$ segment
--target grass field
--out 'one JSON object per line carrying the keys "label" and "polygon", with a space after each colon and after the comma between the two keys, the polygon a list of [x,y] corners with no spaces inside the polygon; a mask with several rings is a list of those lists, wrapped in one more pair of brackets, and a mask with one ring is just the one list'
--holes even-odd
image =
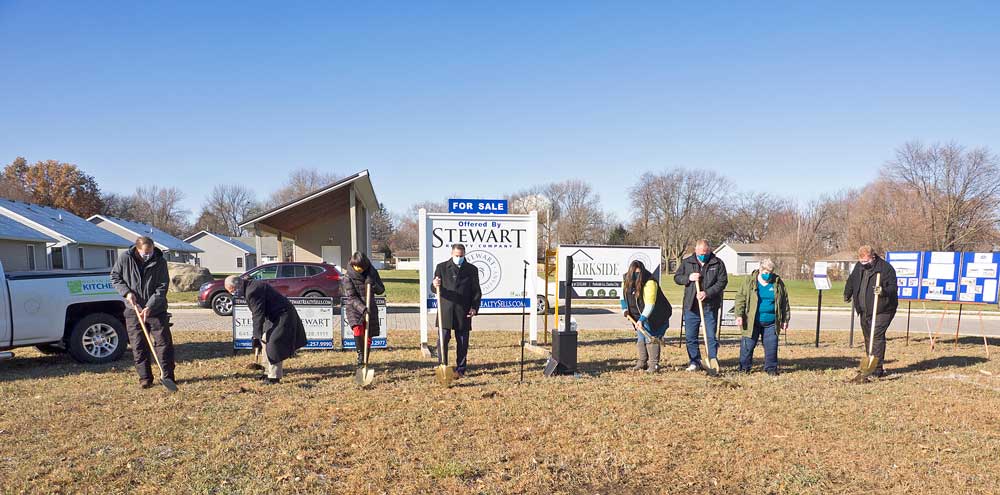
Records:
{"label": "grass field", "polygon": [[[990,494],[1000,492],[1000,378],[1000,363],[984,359],[981,343],[972,338],[953,351],[950,345],[932,354],[924,342],[889,341],[890,378],[862,385],[846,384],[862,352],[831,341],[813,349],[808,332],[795,333],[780,355],[784,372],[780,377],[728,375],[742,387],[731,389],[704,375],[671,370],[653,376],[628,372],[635,348],[624,332],[596,331],[584,333],[579,349],[580,377],[542,378],[542,360],[532,357],[527,366],[525,384],[517,385],[518,335],[513,332],[475,332],[469,377],[448,390],[434,385],[432,363],[419,357],[416,331],[393,334],[393,350],[373,354],[377,375],[373,388],[359,391],[353,384],[352,355],[338,352],[306,352],[286,362],[287,378],[275,387],[255,383],[246,353],[233,358],[227,333],[179,332],[176,336],[180,393],[170,396],[161,389],[140,390],[127,359],[110,366],[82,366],[63,356],[44,356],[28,349],[0,367],[0,490],[6,493],[616,493],[935,493]],[[670,370],[685,365],[686,357],[678,347],[664,347],[664,363]],[[720,355],[724,367],[735,367],[736,345],[727,341]]]}

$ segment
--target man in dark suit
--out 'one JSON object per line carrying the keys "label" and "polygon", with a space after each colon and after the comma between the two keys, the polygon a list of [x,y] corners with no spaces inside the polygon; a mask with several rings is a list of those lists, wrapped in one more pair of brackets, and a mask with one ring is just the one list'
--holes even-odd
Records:
{"label": "man in dark suit", "polygon": [[253,348],[261,347],[261,342],[266,346],[262,355],[261,363],[268,372],[263,381],[268,384],[279,383],[283,373],[282,361],[294,355],[295,351],[305,346],[307,342],[307,336],[302,322],[291,302],[266,282],[257,280],[246,280],[234,275],[226,278],[225,283],[226,290],[235,295],[244,297],[252,314],[253,326]]}
{"label": "man in dark suit", "polygon": [[441,300],[438,302],[444,338],[444,342],[439,345],[439,350],[446,359],[452,331],[454,331],[457,343],[457,360],[455,370],[458,378],[464,377],[467,369],[467,355],[469,343],[469,335],[472,328],[472,318],[477,315],[482,297],[478,268],[465,260],[465,247],[461,244],[452,244],[452,258],[436,266],[433,282],[435,290],[440,289]]}

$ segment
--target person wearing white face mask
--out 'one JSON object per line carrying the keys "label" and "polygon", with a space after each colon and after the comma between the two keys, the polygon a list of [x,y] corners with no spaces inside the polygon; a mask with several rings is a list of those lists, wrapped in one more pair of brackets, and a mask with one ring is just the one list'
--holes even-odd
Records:
{"label": "person wearing white face mask", "polygon": [[781,331],[786,331],[790,317],[790,308],[786,289],[782,280],[774,271],[774,262],[770,259],[765,259],[760,262],[760,268],[754,271],[740,287],[736,295],[734,312],[738,326],[742,329],[740,360],[739,371],[746,373],[750,372],[754,350],[759,340],[763,340],[765,354],[764,371],[775,377],[778,373],[778,336]]}
{"label": "person wearing white face mask", "polygon": [[433,284],[435,291],[439,290],[441,299],[438,303],[441,319],[444,341],[439,344],[439,350],[446,358],[452,331],[455,331],[457,353],[455,367],[457,378],[463,378],[467,369],[467,357],[472,320],[478,313],[482,296],[478,268],[465,260],[465,247],[461,244],[452,244],[452,258],[438,264],[435,270]]}
{"label": "person wearing white face mask", "polygon": [[[142,332],[139,320],[141,318],[146,325],[153,343],[152,352],[156,353],[163,371],[163,377],[173,381],[175,362],[166,295],[169,284],[169,275],[166,262],[161,250],[155,246],[151,238],[143,236],[137,239],[134,246],[130,248],[124,256],[119,256],[110,274],[112,284],[127,302],[127,306],[124,312],[125,321],[136,369],[139,376],[141,388],[150,388],[153,382],[148,344]],[[138,316],[133,308],[138,309]]]}

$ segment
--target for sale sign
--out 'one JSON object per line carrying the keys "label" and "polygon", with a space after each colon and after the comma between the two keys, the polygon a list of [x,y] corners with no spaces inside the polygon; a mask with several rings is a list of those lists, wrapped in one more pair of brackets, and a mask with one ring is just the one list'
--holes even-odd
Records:
{"label": "for sale sign", "polygon": [[[306,349],[333,349],[334,323],[334,314],[333,298],[326,297],[312,298],[290,297],[289,300],[293,305],[303,323],[307,337]],[[244,298],[234,298],[232,321],[234,349],[252,349],[253,326],[252,314]],[[265,332],[269,329],[266,321],[264,327]]]}

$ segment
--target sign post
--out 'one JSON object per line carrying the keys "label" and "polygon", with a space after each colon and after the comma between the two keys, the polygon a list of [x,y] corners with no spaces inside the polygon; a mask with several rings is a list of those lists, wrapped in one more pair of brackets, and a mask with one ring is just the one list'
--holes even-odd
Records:
{"label": "sign post", "polygon": [[816,328],[815,335],[815,347],[819,348],[821,321],[822,299],[823,291],[832,288],[828,276],[828,262],[816,261],[814,267],[814,274],[813,279],[815,288],[818,292]]}

